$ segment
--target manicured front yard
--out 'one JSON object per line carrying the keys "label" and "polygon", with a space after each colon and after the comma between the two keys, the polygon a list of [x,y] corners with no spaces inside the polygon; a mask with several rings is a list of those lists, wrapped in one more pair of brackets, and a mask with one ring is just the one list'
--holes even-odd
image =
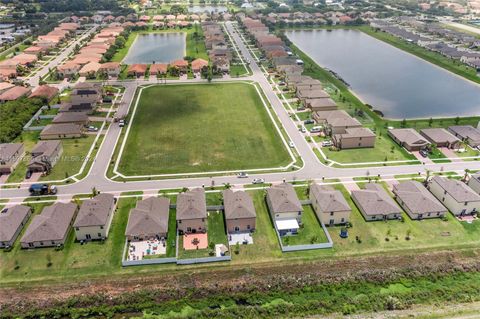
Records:
{"label": "manicured front yard", "polygon": [[142,91],[136,113],[131,123],[130,130],[119,166],[119,172],[126,175],[139,175],[202,172],[230,170],[246,170],[256,168],[269,168],[282,166],[289,163],[290,158],[254,86],[242,83],[224,84],[153,86]]}

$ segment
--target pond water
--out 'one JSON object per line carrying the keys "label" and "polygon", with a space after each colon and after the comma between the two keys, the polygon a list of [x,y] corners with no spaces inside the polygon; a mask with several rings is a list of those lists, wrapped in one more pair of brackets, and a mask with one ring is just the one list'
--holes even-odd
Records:
{"label": "pond water", "polygon": [[132,45],[123,61],[126,64],[150,64],[154,62],[159,63],[168,63],[178,59],[182,59],[186,53],[186,34],[181,32],[175,33],[161,33],[139,34]]}
{"label": "pond water", "polygon": [[188,11],[192,13],[216,12],[219,13],[227,12],[228,10],[229,9],[225,6],[220,6],[202,5],[204,6],[199,5],[196,5],[188,7]]}
{"label": "pond water", "polygon": [[480,86],[475,84],[414,56],[356,30],[306,30],[304,31],[289,31],[285,33],[292,42],[321,66],[336,72],[340,77],[350,85],[352,91],[366,103],[383,112],[385,117],[395,119],[464,116],[480,115]]}

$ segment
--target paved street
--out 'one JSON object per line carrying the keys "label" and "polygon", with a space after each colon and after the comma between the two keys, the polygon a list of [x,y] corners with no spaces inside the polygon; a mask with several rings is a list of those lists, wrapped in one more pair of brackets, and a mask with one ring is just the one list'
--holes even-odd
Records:
{"label": "paved street", "polygon": [[[373,176],[390,177],[394,175],[418,173],[423,173],[427,169],[431,171],[457,171],[462,172],[466,169],[480,169],[480,163],[476,161],[444,163],[440,164],[430,163],[423,165],[412,165],[384,166],[364,168],[333,168],[322,164],[312,150],[283,106],[281,101],[272,89],[266,77],[246,47],[241,40],[238,34],[233,32],[232,22],[227,22],[226,27],[246,61],[251,61],[250,65],[253,75],[249,77],[213,80],[216,82],[252,80],[258,82],[279,119],[282,123],[290,140],[294,142],[296,149],[303,159],[304,165],[301,169],[294,171],[271,173],[252,174],[250,179],[239,179],[234,176],[204,177],[177,179],[154,180],[123,182],[110,181],[106,176],[106,172],[117,142],[121,133],[121,128],[114,124],[110,125],[88,175],[77,183],[59,186],[59,198],[70,198],[73,194],[90,193],[93,187],[103,192],[119,193],[125,191],[139,190],[144,191],[190,187],[212,186],[212,182],[216,185],[221,185],[225,183],[236,184],[249,184],[254,177],[264,178],[267,183],[296,180],[322,180],[322,178],[349,178],[363,176]],[[112,82],[108,84],[124,85],[126,89],[117,114],[127,114],[138,84],[157,83],[157,80],[133,81]],[[18,189],[0,189],[0,199],[7,198],[21,200],[29,195],[26,186]],[[176,83],[200,81],[206,80],[195,79],[197,80],[171,81]]]}

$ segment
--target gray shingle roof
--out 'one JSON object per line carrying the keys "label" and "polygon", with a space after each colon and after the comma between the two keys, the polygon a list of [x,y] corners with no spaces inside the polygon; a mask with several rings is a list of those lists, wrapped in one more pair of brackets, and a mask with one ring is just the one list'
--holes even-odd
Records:
{"label": "gray shingle roof", "polygon": [[435,182],[458,202],[480,201],[480,195],[476,194],[473,190],[464,183],[460,181],[454,179],[450,179],[438,176],[433,177],[431,182]]}
{"label": "gray shingle roof", "polygon": [[453,134],[442,128],[430,128],[426,129],[423,129],[420,131],[421,135],[425,136],[429,141],[436,144],[445,143],[453,143],[459,141],[459,139],[453,135]]}
{"label": "gray shingle roof", "polygon": [[80,122],[85,123],[88,121],[88,115],[84,112],[59,112],[55,117],[52,122],[52,123],[56,124],[63,123]]}
{"label": "gray shingle roof", "polygon": [[429,144],[430,144],[426,139],[415,130],[410,128],[402,128],[400,129],[391,129],[390,128],[389,133],[401,142],[402,142],[408,145],[415,146],[425,146]]}
{"label": "gray shingle roof", "polygon": [[448,129],[455,134],[456,134],[462,138],[469,138],[474,141],[480,141],[480,130],[473,127],[469,125],[465,125],[461,126],[450,126]]}
{"label": "gray shingle roof", "polygon": [[313,184],[310,188],[310,193],[316,200],[321,213],[326,213],[342,211],[350,211],[351,209],[349,205],[340,191],[328,186],[322,186],[317,184]]}
{"label": "gray shingle roof", "polygon": [[20,226],[25,217],[31,212],[31,208],[27,206],[21,205],[17,205],[6,209],[6,212],[0,214],[0,241],[5,242],[12,240],[16,232]]}
{"label": "gray shingle roof", "polygon": [[6,162],[10,161],[19,150],[23,147],[23,143],[6,143],[4,144],[0,144],[0,161],[4,161]]}
{"label": "gray shingle roof", "polygon": [[287,183],[283,183],[278,185],[274,185],[267,190],[267,196],[269,197],[272,207],[274,213],[292,212],[299,211],[303,211],[302,206],[292,185]]}
{"label": "gray shingle roof", "polygon": [[125,234],[128,236],[137,236],[147,234],[167,233],[168,230],[170,199],[163,197],[150,197],[148,198],[137,202],[136,208],[132,209],[130,213]]}
{"label": "gray shingle roof", "polygon": [[114,195],[106,193],[101,193],[91,199],[85,200],[82,204],[79,211],[74,223],[74,227],[102,226],[104,226],[107,224],[109,215],[113,207],[114,203]]}
{"label": "gray shingle roof", "polygon": [[430,212],[446,212],[447,210],[420,182],[416,181],[407,181],[393,186],[393,191],[397,196],[404,204],[410,211],[416,214],[422,214]]}
{"label": "gray shingle roof", "polygon": [[367,215],[387,215],[397,213],[401,213],[402,211],[396,204],[394,200],[391,198],[387,192],[380,184],[370,183],[365,186],[365,189],[361,190],[356,190],[352,191],[351,195],[361,210]]}
{"label": "gray shingle roof", "polygon": [[55,241],[62,240],[66,236],[73,218],[77,209],[77,205],[70,203],[57,203],[44,208],[41,214],[34,216],[31,223],[25,232],[21,240],[22,243],[25,243],[41,241]]}
{"label": "gray shingle roof", "polygon": [[205,218],[207,217],[206,208],[206,204],[205,193],[203,189],[199,188],[197,189],[191,190],[184,193],[180,193],[177,197],[176,220],[183,220]]}
{"label": "gray shingle roof", "polygon": [[246,192],[242,191],[238,191],[234,192],[231,190],[225,190],[223,193],[224,207],[225,215],[226,219],[251,218],[255,218],[256,216],[255,208],[252,200],[250,196]]}
{"label": "gray shingle roof", "polygon": [[44,135],[62,135],[81,134],[82,132],[82,126],[78,124],[72,123],[66,123],[62,124],[50,124],[45,127],[40,134],[41,136]]}

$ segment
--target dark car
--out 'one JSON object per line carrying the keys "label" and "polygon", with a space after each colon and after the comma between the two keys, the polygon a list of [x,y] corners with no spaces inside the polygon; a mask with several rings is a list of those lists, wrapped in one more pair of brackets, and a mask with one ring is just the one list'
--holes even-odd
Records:
{"label": "dark car", "polygon": [[428,151],[426,150],[420,150],[419,153],[421,156],[425,158],[428,157]]}
{"label": "dark car", "polygon": [[313,119],[308,119],[304,121],[304,124],[314,124],[315,123]]}
{"label": "dark car", "polygon": [[29,170],[27,170],[25,178],[27,179],[31,178],[32,172]]}

